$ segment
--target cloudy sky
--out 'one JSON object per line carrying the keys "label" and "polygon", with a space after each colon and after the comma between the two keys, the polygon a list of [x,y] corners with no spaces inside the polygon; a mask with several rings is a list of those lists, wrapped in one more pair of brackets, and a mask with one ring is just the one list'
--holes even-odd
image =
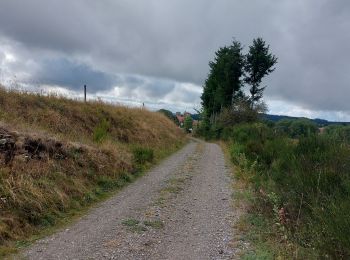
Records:
{"label": "cloudy sky", "polygon": [[83,84],[87,84],[90,97],[98,97],[131,105],[138,105],[143,102],[151,108],[166,108],[176,110],[199,108],[202,85],[208,73],[208,62],[213,59],[214,53],[220,46],[229,45],[234,37],[248,47],[254,37],[263,37],[279,60],[276,71],[266,79],[265,99],[269,106],[270,113],[323,118],[331,120],[350,120],[350,0],[166,0],[73,0],[0,0],[0,83],[10,87],[21,87],[33,90],[55,91],[73,96],[80,96]]}

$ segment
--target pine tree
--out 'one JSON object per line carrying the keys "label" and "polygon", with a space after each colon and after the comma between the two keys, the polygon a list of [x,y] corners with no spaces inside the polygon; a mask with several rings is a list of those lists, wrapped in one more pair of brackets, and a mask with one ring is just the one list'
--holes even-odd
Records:
{"label": "pine tree", "polygon": [[266,86],[264,87],[260,87],[263,78],[275,70],[276,69],[272,67],[277,63],[277,58],[269,52],[269,47],[262,38],[258,38],[253,40],[253,44],[249,47],[249,51],[246,56],[246,60],[244,68],[246,75],[244,80],[250,87],[250,92],[251,96],[250,99],[252,108],[254,107],[255,103],[259,102],[263,95],[263,92]]}
{"label": "pine tree", "polygon": [[208,116],[212,116],[213,114],[218,113],[224,108],[231,106],[236,96],[241,92],[242,82],[241,78],[243,74],[244,62],[244,56],[242,53],[242,45],[237,41],[233,41],[232,45],[223,47],[216,52],[214,61],[209,63],[210,71],[208,77],[205,82],[202,97],[202,104]]}

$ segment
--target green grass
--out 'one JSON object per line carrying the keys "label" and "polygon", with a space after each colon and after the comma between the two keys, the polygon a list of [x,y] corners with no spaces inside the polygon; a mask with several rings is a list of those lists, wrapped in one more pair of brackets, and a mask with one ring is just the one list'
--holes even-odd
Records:
{"label": "green grass", "polygon": [[123,222],[121,223],[128,228],[128,230],[133,232],[140,233],[148,230],[147,229],[145,226],[141,225],[140,221],[132,218],[121,221]]}
{"label": "green grass", "polygon": [[151,221],[145,221],[143,222],[145,226],[147,226],[157,229],[162,229],[164,227],[164,223],[160,220],[155,220]]}
{"label": "green grass", "polygon": [[134,227],[136,226],[141,222],[135,219],[131,218],[132,219],[127,219],[122,221],[122,224],[129,227]]}
{"label": "green grass", "polygon": [[152,149],[148,148],[137,147],[133,149],[133,153],[134,161],[138,164],[142,165],[148,162],[152,162],[154,159],[154,152]]}
{"label": "green grass", "polygon": [[162,189],[161,192],[162,193],[169,193],[178,194],[183,188],[177,185],[175,186],[168,186]]}
{"label": "green grass", "polygon": [[350,147],[343,138],[338,138],[328,135],[315,135],[305,130],[303,136],[299,134],[299,139],[293,139],[292,137],[261,124],[238,126],[232,130],[230,149],[231,157],[237,168],[236,176],[247,183],[254,192],[253,196],[249,193],[236,194],[235,198],[245,200],[248,196],[251,206],[251,214],[247,221],[253,233],[249,232],[248,240],[252,241],[255,248],[255,253],[250,253],[253,257],[258,257],[258,250],[262,258],[267,257],[272,253],[273,257],[320,258],[328,258],[342,259],[350,257],[350,221],[348,214],[350,207]]}
{"label": "green grass", "polygon": [[[281,229],[279,225],[277,225],[272,212],[265,212],[257,205],[257,201],[259,201],[259,195],[256,193],[252,193],[243,190],[235,192],[234,200],[237,205],[244,205],[247,209],[240,217],[234,226],[237,239],[249,244],[248,248],[242,246],[238,243],[238,247],[242,250],[240,255],[241,259],[317,259],[317,254],[312,250],[301,248],[296,244],[290,241],[285,237],[285,233]],[[243,195],[238,195],[241,191]],[[246,187],[245,189],[250,189]]]}
{"label": "green grass", "polygon": [[[35,231],[31,235],[20,240],[9,241],[2,246],[0,246],[0,257],[5,257],[15,253],[24,248],[29,246],[36,241],[44,237],[52,234],[66,227],[74,222],[79,220],[81,216],[87,214],[92,206],[102,202],[114,195],[123,187],[131,182],[135,179],[128,179],[128,181],[123,181],[121,185],[116,186],[112,189],[106,189],[103,187],[106,183],[101,187],[97,187],[92,191],[87,193],[84,197],[84,201],[76,200],[72,200],[69,209],[64,212],[56,213],[53,215],[48,213],[40,219],[40,225],[36,227]],[[111,181],[107,186],[111,186],[113,180],[109,180]]]}
{"label": "green grass", "polygon": [[156,229],[161,229],[164,227],[164,223],[160,220],[146,220],[142,223],[138,220],[133,218],[129,218],[122,221],[122,224],[127,227],[129,231],[135,232],[139,233],[144,232],[148,230],[147,227],[153,228]]}
{"label": "green grass", "polygon": [[108,131],[110,127],[110,123],[104,118],[102,118],[101,122],[94,128],[93,133],[93,140],[98,143],[102,142],[104,140],[108,137]]}

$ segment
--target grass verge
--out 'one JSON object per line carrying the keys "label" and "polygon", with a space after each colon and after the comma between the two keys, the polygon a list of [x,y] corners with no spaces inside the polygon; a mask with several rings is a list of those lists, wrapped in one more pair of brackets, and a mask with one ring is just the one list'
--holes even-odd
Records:
{"label": "grass verge", "polygon": [[[333,259],[348,259],[350,255],[349,223],[348,210],[350,206],[349,193],[349,186],[350,147],[343,135],[318,134],[307,131],[302,135],[297,136],[280,133],[276,127],[260,123],[235,126],[228,132],[230,138],[226,138],[229,146],[230,158],[236,167],[235,176],[247,185],[251,192],[248,216],[242,223],[249,224],[248,233],[252,230],[257,230],[256,235],[248,236],[256,244],[256,251],[249,254],[256,257],[257,252],[266,252],[265,257],[279,258],[310,259],[328,258]],[[346,128],[343,134],[347,134]],[[245,197],[241,193],[240,197]]]}
{"label": "grass verge", "polygon": [[232,190],[233,206],[235,210],[235,218],[233,229],[234,238],[233,245],[239,257],[246,260],[257,259],[317,259],[316,255],[308,250],[304,250],[297,245],[288,240],[282,227],[274,217],[274,212],[267,213],[259,203],[261,196],[254,188],[251,182],[243,177],[244,175],[243,169],[231,162],[230,148],[228,143],[220,141],[218,143],[223,149],[226,160],[231,168],[232,176]]}

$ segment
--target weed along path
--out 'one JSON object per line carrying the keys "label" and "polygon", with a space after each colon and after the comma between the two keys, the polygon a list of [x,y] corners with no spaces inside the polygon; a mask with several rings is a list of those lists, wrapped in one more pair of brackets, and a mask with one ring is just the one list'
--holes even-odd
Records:
{"label": "weed along path", "polygon": [[31,247],[21,253],[25,259],[154,259],[231,259],[234,255],[234,248],[231,248],[233,210],[231,208],[231,193],[229,172],[226,168],[223,153],[218,145],[197,141],[191,141],[188,145],[132,184],[128,186],[112,198],[90,211],[90,213],[71,226],[58,233],[39,241]]}

